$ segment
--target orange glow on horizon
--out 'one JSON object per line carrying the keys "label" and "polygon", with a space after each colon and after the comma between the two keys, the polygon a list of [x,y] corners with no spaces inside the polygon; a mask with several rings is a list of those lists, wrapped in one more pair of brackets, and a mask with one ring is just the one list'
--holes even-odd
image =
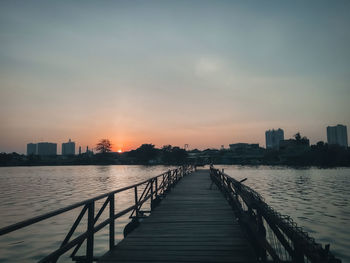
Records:
{"label": "orange glow on horizon", "polygon": [[[137,149],[143,144],[154,144],[156,148],[160,149],[165,145],[177,146],[182,148],[185,144],[189,144],[189,150],[194,149],[198,149],[203,150],[209,148],[220,148],[223,144],[227,149],[230,143],[240,142],[257,143],[264,146],[264,138],[265,124],[254,124],[259,125],[258,129],[249,122],[243,125],[233,124],[229,124],[219,125],[215,128],[211,127],[202,127],[194,129],[181,128],[177,129],[172,128],[161,130],[145,130],[141,129],[136,131],[127,125],[121,123],[119,129],[112,127],[105,127],[99,128],[103,131],[97,130],[90,130],[90,133],[78,134],[73,138],[78,138],[76,145],[82,146],[83,152],[88,144],[90,149],[94,148],[101,138],[105,138],[111,141],[112,147],[111,152],[122,153]],[[259,136],[254,135],[258,131]]]}

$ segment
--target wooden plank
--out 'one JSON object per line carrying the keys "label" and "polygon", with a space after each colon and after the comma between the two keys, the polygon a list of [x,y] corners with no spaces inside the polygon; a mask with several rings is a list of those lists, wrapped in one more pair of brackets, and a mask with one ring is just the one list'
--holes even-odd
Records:
{"label": "wooden plank", "polygon": [[177,184],[149,217],[143,220],[139,227],[130,234],[102,257],[98,262],[221,262],[256,262],[256,256],[235,218],[232,210],[223,196],[216,188],[210,189],[211,182],[208,170],[200,170],[184,178]]}

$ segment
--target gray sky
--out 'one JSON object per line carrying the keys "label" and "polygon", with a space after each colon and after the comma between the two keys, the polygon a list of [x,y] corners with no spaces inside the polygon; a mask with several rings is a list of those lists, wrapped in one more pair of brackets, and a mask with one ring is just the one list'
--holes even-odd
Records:
{"label": "gray sky", "polygon": [[237,142],[257,142],[264,146],[264,131],[273,128],[283,128],[287,138],[299,131],[314,143],[326,139],[326,126],[341,123],[350,126],[350,1],[345,1],[0,1],[0,152],[24,152],[27,142],[52,141],[60,144],[70,138],[80,145],[93,147],[100,138],[110,138],[114,144],[114,150],[136,148],[142,143],[183,145],[187,143],[193,148],[218,147]]}

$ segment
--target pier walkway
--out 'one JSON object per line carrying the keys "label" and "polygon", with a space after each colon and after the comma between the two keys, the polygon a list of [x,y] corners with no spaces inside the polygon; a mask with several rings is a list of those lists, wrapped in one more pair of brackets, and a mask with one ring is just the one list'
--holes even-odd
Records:
{"label": "pier walkway", "polygon": [[233,213],[232,209],[222,194],[215,185],[210,190],[211,182],[209,170],[198,170],[179,181],[176,185],[150,216],[144,219],[140,225],[123,240],[102,257],[99,262],[213,262],[256,262],[256,257]]}

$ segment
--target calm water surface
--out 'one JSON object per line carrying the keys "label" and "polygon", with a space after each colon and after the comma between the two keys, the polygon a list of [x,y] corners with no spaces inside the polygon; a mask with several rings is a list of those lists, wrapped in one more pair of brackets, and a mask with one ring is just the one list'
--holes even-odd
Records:
{"label": "calm water surface", "polygon": [[[350,262],[350,208],[349,204],[350,190],[350,168],[338,169],[293,169],[277,167],[266,167],[216,166],[237,179],[249,178],[245,183],[260,193],[271,206],[283,214],[289,215],[318,241],[323,244],[330,243],[332,251],[345,262]],[[52,166],[48,167],[18,167],[0,168],[0,227],[56,209],[110,191],[127,186],[159,174],[173,167],[161,166]],[[76,210],[7,235],[0,238],[0,262],[34,262],[58,248],[81,209]],[[99,232],[95,237],[95,252],[97,256],[103,254],[108,248],[108,227]],[[133,191],[116,196],[116,209],[120,211],[130,205],[133,199]],[[126,216],[117,220],[116,231],[116,237],[117,241],[122,239],[122,230],[129,220]],[[87,226],[82,224],[76,234],[82,233]],[[71,262],[67,255],[62,257],[61,262]],[[83,253],[84,247],[79,250]],[[104,214],[102,220],[108,215]]]}

